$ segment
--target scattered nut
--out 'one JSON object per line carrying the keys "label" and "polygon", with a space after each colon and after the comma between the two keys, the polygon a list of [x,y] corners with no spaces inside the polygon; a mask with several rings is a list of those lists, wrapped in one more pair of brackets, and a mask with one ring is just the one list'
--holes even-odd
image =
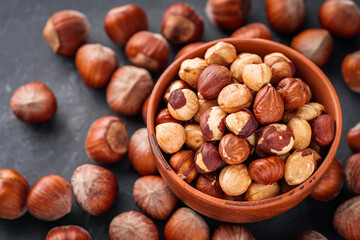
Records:
{"label": "scattered nut", "polygon": [[274,156],[270,156],[270,157],[254,160],[249,166],[249,176],[256,182],[265,185],[269,185],[274,183],[278,181],[283,177],[285,169],[285,165],[283,160],[278,157]]}
{"label": "scattered nut", "polygon": [[219,182],[222,189],[227,195],[234,196],[238,196],[246,192],[252,181],[252,180],[249,175],[248,172],[246,165],[242,164],[238,164],[236,165],[229,165],[223,168],[220,173],[219,178]]}
{"label": "scattered nut", "polygon": [[235,134],[237,136],[246,138],[250,136],[258,127],[258,123],[253,115],[250,110],[244,109],[244,110],[234,113],[228,115],[225,119],[225,124],[228,130]]}
{"label": "scattered nut", "polygon": [[175,90],[178,89],[191,89],[190,85],[186,82],[181,80],[176,80],[172,82],[171,82],[167,89],[165,91],[163,98],[164,102],[167,104],[171,93]]}
{"label": "scattered nut", "polygon": [[195,114],[193,118],[195,122],[200,122],[200,118],[203,113],[208,109],[211,107],[216,106],[218,106],[217,100],[211,100],[199,99],[199,109],[197,113]]}
{"label": "scattered nut", "polygon": [[286,111],[285,111],[283,119],[284,122],[287,123],[293,118],[295,117],[300,118],[305,120],[310,121],[314,119],[322,114],[324,110],[324,106],[321,104],[315,102],[311,102],[302,106],[297,109]]}
{"label": "scattered nut", "polygon": [[183,126],[177,123],[171,122],[167,122],[157,125],[155,128],[156,136],[156,140],[162,150],[167,153],[170,154],[174,153],[180,150],[185,142],[186,136],[185,131]]}
{"label": "scattered nut", "polygon": [[186,136],[185,145],[190,149],[194,151],[197,151],[205,141],[202,136],[202,132],[200,126],[197,124],[189,124],[185,126],[185,130]]}
{"label": "scattered nut", "polygon": [[220,92],[218,96],[218,103],[219,105],[225,112],[230,113],[234,113],[240,111],[241,109],[250,107],[253,97],[250,90],[243,84],[231,84],[226,86],[220,91]]}
{"label": "scattered nut", "polygon": [[267,26],[261,23],[251,23],[240,28],[233,32],[231,36],[233,38],[261,38],[263,39],[272,40],[272,36],[270,31]]}
{"label": "scattered nut", "polygon": [[175,57],[175,60],[188,53],[191,52],[196,48],[202,45],[203,44],[205,43],[201,42],[194,42],[196,43],[192,43],[188,44],[179,50]]}
{"label": "scattered nut", "polygon": [[284,176],[287,183],[287,184],[292,185],[297,185],[302,183],[311,176],[314,171],[315,171],[316,165],[316,161],[314,160],[314,156],[311,150],[307,149],[302,149],[304,150],[295,150],[288,158],[285,165],[285,171]]}
{"label": "scattered nut", "polygon": [[171,156],[169,160],[169,163],[171,167],[181,179],[183,179],[185,182],[190,183],[195,179],[198,173],[195,169],[194,162],[194,152],[190,150],[180,150]]}
{"label": "scattered nut", "polygon": [[159,124],[171,122],[175,123],[182,124],[182,121],[178,120],[171,116],[170,112],[169,112],[168,108],[165,108],[161,110],[160,111],[158,114],[155,119],[155,126],[159,125]]}
{"label": "scattered nut", "polygon": [[45,240],[57,240],[62,239],[75,240],[90,240],[92,239],[88,231],[81,227],[74,225],[67,225],[69,226],[64,226],[56,227],[52,228],[48,233]]}
{"label": "scattered nut", "polygon": [[356,196],[346,201],[339,206],[336,210],[334,214],[333,223],[335,229],[340,235],[346,239],[359,239],[360,237],[359,224],[360,226],[360,196]]}
{"label": "scattered nut", "polygon": [[243,83],[243,77],[242,79],[243,70],[244,66],[250,64],[261,64],[262,62],[262,60],[260,56],[256,54],[246,53],[241,53],[243,54],[239,54],[238,58],[231,64],[230,69],[232,75],[232,79],[240,83]]}
{"label": "scattered nut", "polygon": [[287,125],[289,129],[293,132],[294,136],[294,144],[293,149],[304,149],[308,147],[310,145],[312,133],[311,127],[309,123],[306,120],[298,118],[295,117],[290,120]]}
{"label": "scattered nut", "polygon": [[195,164],[195,168],[197,172],[201,174],[210,173],[215,171],[220,168],[220,167],[223,163],[221,156],[220,157],[218,149],[213,143],[209,142],[205,142],[198,150],[195,154],[194,160]]}
{"label": "scattered nut", "polygon": [[349,147],[352,151],[354,153],[360,152],[360,121],[359,123],[354,126],[354,127],[350,129],[347,135],[347,142]]}
{"label": "scattered nut", "polygon": [[231,239],[248,240],[255,240],[254,236],[253,235],[250,231],[241,224],[222,223],[218,228],[216,228],[211,239],[212,240],[222,240],[226,239],[231,240]]}
{"label": "scattered nut", "polygon": [[357,93],[360,93],[360,73],[357,71],[360,67],[360,50],[353,53],[347,55],[344,59],[342,63],[342,72],[343,78],[348,87],[353,91]]}
{"label": "scattered nut", "polygon": [[267,65],[263,63],[259,64],[248,64],[244,66],[242,76],[243,80],[247,87],[254,91],[258,91],[264,86],[268,83],[270,82],[272,76],[272,72],[270,67]]}
{"label": "scattered nut", "polygon": [[259,183],[253,182],[249,187],[246,192],[245,196],[245,200],[248,201],[254,201],[266,199],[274,197],[280,195],[280,187],[278,183],[276,182],[273,183],[269,185],[264,185]]}
{"label": "scattered nut", "polygon": [[208,174],[202,174],[198,177],[195,185],[196,189],[202,192],[211,196],[219,198],[223,198],[224,197],[224,193],[221,188],[219,182],[219,177],[217,173],[210,173]]}
{"label": "scattered nut", "polygon": [[233,134],[230,133],[224,136],[223,136],[219,144],[219,153],[223,161],[227,163],[228,164],[239,164],[245,161],[249,157],[251,149],[248,143],[244,138],[238,137]]}
{"label": "scattered nut", "polygon": [[318,117],[313,121],[311,125],[312,131],[312,140],[316,143],[321,146],[326,146],[330,144],[333,140],[335,136],[335,121],[331,115],[327,114],[323,114]]}
{"label": "scattered nut", "polygon": [[207,50],[204,57],[206,61],[209,65],[214,64],[222,65],[226,67],[229,67],[233,61],[237,58],[237,53],[235,47],[231,44],[224,42],[218,42],[218,43],[211,47],[207,49]]}
{"label": "scattered nut", "polygon": [[167,106],[171,115],[176,119],[178,120],[185,121],[190,120],[197,112],[199,108],[199,106],[198,99],[196,95],[192,90],[186,89],[177,89],[171,92]]}
{"label": "scattered nut", "polygon": [[299,240],[328,240],[328,239],[318,232],[313,230],[308,230],[304,232],[296,239]]}
{"label": "scattered nut", "polygon": [[282,98],[284,102],[284,103],[285,110],[290,110],[298,108],[304,105],[306,102],[308,98],[308,91],[306,90],[306,86],[305,84],[301,79],[297,78],[286,78],[282,80],[281,80],[278,85],[276,89]]}
{"label": "scattered nut", "polygon": [[207,62],[203,59],[196,57],[196,58],[184,60],[181,65],[180,67],[179,74],[178,72],[180,79],[181,79],[190,85],[191,87],[196,89],[198,85],[198,80],[201,73],[208,66]]}
{"label": "scattered nut", "polygon": [[204,140],[209,141],[213,141],[220,140],[222,137],[226,129],[225,123],[225,119],[227,115],[220,107],[215,106],[208,109],[201,115],[200,122],[200,126],[203,136]]}
{"label": "scattered nut", "polygon": [[360,194],[360,153],[359,153],[352,155],[347,161],[345,167],[345,178],[347,187],[352,193],[356,194]]}
{"label": "scattered nut", "polygon": [[294,144],[294,136],[291,130],[284,124],[272,124],[262,128],[259,134],[259,139],[257,145],[261,151],[267,154],[272,155],[281,155],[286,153],[290,151]]}

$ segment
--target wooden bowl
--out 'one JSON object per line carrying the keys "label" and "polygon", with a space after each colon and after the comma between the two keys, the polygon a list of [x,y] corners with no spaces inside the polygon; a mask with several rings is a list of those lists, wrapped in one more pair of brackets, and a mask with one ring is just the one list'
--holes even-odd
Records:
{"label": "wooden bowl", "polygon": [[[271,41],[259,39],[234,39],[228,38],[213,41],[200,46],[190,53],[186,54],[175,61],[165,70],[157,82],[154,88],[150,99],[147,118],[147,126],[149,138],[159,172],[172,191],[186,204],[193,209],[204,215],[221,221],[237,223],[254,222],[270,218],[278,215],[290,209],[295,206],[308,196],[318,181],[328,168],[335,156],[340,141],[342,126],[342,116],[340,103],[336,92],[331,83],[325,75],[317,66],[304,56],[292,49],[284,45]],[[326,112],[330,114],[336,121],[336,134],[326,157],[320,167],[306,181],[287,193],[268,199],[257,201],[232,201],[216,198],[203,193],[185,182],[173,171],[164,157],[155,139],[154,122],[159,106],[162,101],[163,93],[171,81],[178,79],[178,73],[182,61],[196,57],[203,57],[207,49],[220,41],[224,41],[233,44],[236,48],[238,53],[245,52],[256,53],[262,57],[272,52],[281,52],[291,59],[296,64],[296,76],[300,78],[309,84],[312,90],[314,100],[324,105]]]}

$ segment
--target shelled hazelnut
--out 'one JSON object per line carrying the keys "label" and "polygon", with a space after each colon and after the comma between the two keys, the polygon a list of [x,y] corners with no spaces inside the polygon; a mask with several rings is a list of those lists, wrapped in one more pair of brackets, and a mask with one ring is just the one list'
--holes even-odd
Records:
{"label": "shelled hazelnut", "polygon": [[222,224],[216,228],[211,239],[212,240],[234,239],[249,240],[255,240],[255,239],[252,233],[246,228],[241,224],[222,223],[224,224]]}
{"label": "shelled hazelnut", "polygon": [[343,78],[348,87],[353,91],[357,93],[360,93],[360,75],[359,71],[357,71],[360,67],[360,50],[359,50],[355,52],[347,55],[344,59],[342,63],[342,72]]}
{"label": "shelled hazelnut", "polygon": [[179,50],[175,57],[175,59],[177,59],[189,52],[193,51],[196,48],[202,45],[203,44],[205,43],[202,42],[194,42],[196,43],[192,43],[188,44]]}
{"label": "shelled hazelnut", "polygon": [[167,104],[169,99],[171,92],[177,89],[191,89],[190,85],[186,82],[182,80],[176,80],[172,82],[171,82],[167,88],[164,93],[163,99],[166,104]]}
{"label": "shelled hazelnut", "polygon": [[294,144],[294,136],[291,130],[284,124],[272,124],[262,128],[259,134],[259,138],[257,144],[260,150],[265,153],[271,155],[281,155],[286,153],[290,151]]}
{"label": "shelled hazelnut", "polygon": [[322,104],[314,102],[310,102],[310,103],[304,105],[298,108],[293,110],[285,111],[283,119],[284,122],[287,123],[293,118],[295,117],[309,121],[310,121],[316,118],[321,115],[324,111],[324,107]]}
{"label": "shelled hazelnut", "polygon": [[246,192],[246,191],[249,187],[252,181],[252,180],[249,175],[246,165],[242,164],[237,164],[235,165],[229,165],[223,168],[220,173],[219,178],[219,182],[221,187],[225,194],[229,195],[230,196],[238,196]]}
{"label": "shelled hazelnut", "polygon": [[360,122],[358,123],[348,131],[347,137],[347,141],[349,148],[353,151],[351,152],[356,153],[360,152]]}
{"label": "shelled hazelnut", "polygon": [[185,182],[190,183],[197,177],[198,173],[195,169],[194,162],[194,152],[190,150],[180,150],[171,156],[169,160],[169,164],[179,177],[185,181]]}
{"label": "shelled hazelnut", "polygon": [[347,187],[352,193],[356,194],[360,194],[360,153],[359,153],[352,155],[347,161],[345,167],[345,178]]}
{"label": "shelled hazelnut", "polygon": [[237,136],[246,138],[250,136],[258,127],[258,123],[253,115],[250,110],[246,109],[243,110],[235,113],[233,113],[228,115],[225,119],[225,124],[228,130]]}
{"label": "shelled hazelnut", "polygon": [[270,31],[269,28],[265,25],[261,23],[250,23],[252,24],[248,24],[238,29],[232,33],[231,37],[236,38],[261,38],[263,39],[272,40],[272,36]]}
{"label": "shelled hazelnut", "polygon": [[218,103],[221,109],[222,108],[225,112],[230,113],[234,113],[239,111],[243,109],[243,108],[247,108],[251,105],[253,98],[252,94],[249,88],[248,88],[243,84],[230,84],[226,86],[220,91],[220,92],[218,96]]}
{"label": "shelled hazelnut", "polygon": [[274,183],[278,181],[283,177],[285,169],[285,165],[283,160],[276,156],[271,156],[266,158],[258,159],[250,163],[249,168],[249,176],[256,182],[265,185],[269,185]]}
{"label": "shelled hazelnut", "polygon": [[296,239],[299,240],[328,240],[328,239],[318,232],[313,230],[308,230],[304,232]]}
{"label": "shelled hazelnut", "polygon": [[311,123],[312,133],[312,140],[317,144],[320,146],[326,146],[330,144],[333,140],[335,136],[335,121],[331,115],[327,114],[323,114],[318,117]]}
{"label": "shelled hazelnut", "polygon": [[197,58],[189,59],[183,61],[180,67],[179,74],[180,79],[184,81],[190,85],[191,87],[196,89],[198,84],[198,79],[202,71],[208,66],[207,62],[203,59],[196,57]]}
{"label": "shelled hazelnut", "polygon": [[218,42],[218,43],[211,47],[207,49],[204,58],[209,65],[214,64],[222,65],[226,67],[230,66],[233,61],[237,58],[237,53],[235,47],[231,44],[224,42]]}
{"label": "shelled hazelnut", "polygon": [[315,170],[316,168],[316,162],[314,158],[313,152],[308,149],[305,149],[301,150],[295,150],[288,158],[285,165],[285,171],[284,176],[287,183],[287,184],[292,185],[296,185],[300,184],[310,177]]}
{"label": "shelled hazelnut", "polygon": [[278,183],[277,182],[267,185],[259,184],[261,183],[252,182],[248,189],[247,190],[245,196],[245,200],[248,201],[256,201],[274,197],[280,195],[280,187]]}
{"label": "shelled hazelnut", "polygon": [[360,214],[360,196],[356,196],[342,203],[336,210],[334,214],[333,223],[335,229],[340,235],[346,239],[359,239],[360,237],[360,230],[359,232],[360,220],[359,216]]}
{"label": "shelled hazelnut", "polygon": [[300,79],[298,78],[286,78],[282,80],[281,80],[278,85],[276,89],[284,101],[284,106],[285,110],[289,110],[296,109],[304,105],[309,97],[308,94],[305,83]]}
{"label": "shelled hazelnut", "polygon": [[269,66],[263,63],[259,64],[249,64],[244,66],[243,71],[242,77],[244,82],[247,87],[254,91],[258,91],[264,86],[268,83],[270,82],[272,74],[271,70]]}
{"label": "shelled hazelnut", "polygon": [[200,122],[200,118],[203,113],[208,109],[215,106],[218,106],[217,100],[216,99],[214,100],[199,99],[199,109],[197,113],[195,114],[193,118],[195,122]]}
{"label": "shelled hazelnut", "polygon": [[236,81],[236,82],[243,83],[243,79],[242,74],[243,76],[243,70],[245,66],[245,65],[252,64],[259,64],[263,63],[263,62],[260,56],[256,54],[246,53],[240,53],[235,61],[231,64],[230,69],[232,77],[232,79]]}
{"label": "shelled hazelnut", "polygon": [[218,147],[214,144],[210,142],[204,142],[195,154],[194,158],[195,168],[197,172],[201,174],[210,173],[215,171],[220,168],[223,163],[222,159],[219,153]]}
{"label": "shelled hazelnut", "polygon": [[280,57],[284,59],[289,62],[292,62],[289,58],[282,53],[280,52],[273,52],[264,56],[264,63],[268,63],[272,61],[271,58],[274,57]]}
{"label": "shelled hazelnut", "polygon": [[200,126],[197,124],[188,124],[185,126],[185,130],[186,136],[185,145],[190,149],[194,151],[197,151],[205,141],[202,136],[202,132]]}
{"label": "shelled hazelnut", "polygon": [[160,110],[158,114],[155,119],[155,124],[156,126],[163,123],[171,122],[180,124],[184,123],[182,121],[178,120],[171,116],[170,112],[169,112],[168,108],[163,108],[165,109]]}
{"label": "shelled hazelnut", "polygon": [[223,161],[227,163],[228,164],[238,164],[244,162],[249,157],[251,149],[248,143],[245,138],[238,137],[231,133],[230,133],[222,137],[222,138],[219,144],[219,153]]}
{"label": "shelled hazelnut", "polygon": [[294,136],[294,144],[293,149],[304,149],[308,147],[310,145],[312,133],[311,127],[309,123],[306,120],[298,118],[295,117],[290,120],[287,125],[289,129],[293,132]]}
{"label": "shelled hazelnut", "polygon": [[171,92],[167,106],[171,116],[178,120],[182,121],[186,121],[192,119],[193,117],[197,112],[199,108],[199,105],[198,98],[195,93],[191,90],[187,89],[177,89]]}
{"label": "shelled hazelnut", "polygon": [[171,122],[167,122],[157,125],[155,128],[156,136],[156,140],[160,147],[163,151],[169,154],[175,153],[181,149],[185,142],[186,138],[185,130],[183,126],[177,123]]}
{"label": "shelled hazelnut", "polygon": [[268,58],[267,59],[267,60],[263,62],[268,65],[271,69],[272,73],[272,75],[270,83],[275,86],[279,84],[280,81],[286,78],[292,78],[294,75],[296,71],[295,66],[291,61],[289,61],[283,57],[279,56],[273,56]]}
{"label": "shelled hazelnut", "polygon": [[196,189],[202,192],[211,196],[219,198],[223,198],[224,197],[224,193],[221,188],[219,182],[219,177],[218,173],[210,173],[206,174],[200,174],[196,181],[195,188],[196,186]]}
{"label": "shelled hazelnut", "polygon": [[204,140],[209,141],[216,141],[221,139],[226,129],[225,123],[225,119],[227,115],[220,107],[215,106],[208,109],[201,115],[200,120],[200,126],[203,136]]}
{"label": "shelled hazelnut", "polygon": [[88,231],[81,227],[74,225],[67,225],[69,226],[64,226],[56,227],[52,228],[48,233],[45,240],[57,240],[61,239],[74,240],[90,240],[92,239]]}

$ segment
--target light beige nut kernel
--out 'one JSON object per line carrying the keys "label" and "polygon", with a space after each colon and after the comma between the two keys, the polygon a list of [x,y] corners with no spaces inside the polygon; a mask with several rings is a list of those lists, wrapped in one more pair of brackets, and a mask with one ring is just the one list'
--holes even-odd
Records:
{"label": "light beige nut kernel", "polygon": [[249,136],[258,128],[258,124],[255,118],[251,112],[252,111],[250,111],[246,109],[241,111],[234,113],[228,115],[225,120],[225,124],[229,131],[230,131],[236,135],[245,138]]}
{"label": "light beige nut kernel", "polygon": [[193,118],[195,122],[200,122],[200,118],[203,113],[208,109],[211,107],[216,106],[218,106],[217,100],[213,100],[199,99],[199,109],[197,113],[195,114]]}
{"label": "light beige nut kernel", "polygon": [[183,126],[177,123],[169,122],[165,123],[163,123],[156,126],[155,128],[156,136],[156,140],[162,150],[167,153],[170,154],[174,153],[180,150],[185,142],[186,136],[185,131]]}
{"label": "light beige nut kernel", "polygon": [[237,53],[235,47],[231,44],[224,42],[218,42],[218,43],[208,49],[205,54],[205,59],[208,64],[217,64],[229,67],[230,65],[237,57]]}
{"label": "light beige nut kernel", "polygon": [[185,145],[190,149],[194,151],[197,151],[205,141],[202,136],[202,134],[200,126],[197,124],[189,124],[185,126],[185,132],[186,136]]}
{"label": "light beige nut kernel", "polygon": [[233,113],[239,111],[244,108],[248,108],[251,104],[253,99],[250,89],[243,84],[232,84],[225,86],[220,92],[218,98],[218,103],[221,108],[226,112],[229,113]]}
{"label": "light beige nut kernel", "polygon": [[268,185],[264,185],[259,183],[253,182],[252,182],[248,189],[247,189],[244,200],[249,201],[254,201],[266,199],[274,197],[280,195],[280,187],[278,183],[276,182],[272,184]]}
{"label": "light beige nut kernel", "polygon": [[258,91],[265,85],[270,82],[272,74],[270,67],[263,63],[261,64],[250,64],[246,65],[243,69],[243,80],[247,87],[254,91]]}
{"label": "light beige nut kernel", "polygon": [[293,110],[285,111],[283,119],[284,122],[286,123],[290,121],[290,119],[295,117],[303,119],[308,121],[312,120],[321,115],[324,111],[324,107],[322,104],[314,102],[312,102],[307,104],[306,104],[298,108]]}
{"label": "light beige nut kernel", "polygon": [[239,54],[238,58],[231,64],[230,69],[232,75],[232,79],[240,83],[243,83],[242,75],[244,66],[250,64],[258,64],[262,63],[262,61],[261,57],[256,54],[246,53],[241,53],[243,54]]}
{"label": "light beige nut kernel", "polygon": [[175,90],[170,94],[169,101],[167,106],[171,116],[178,120],[185,121],[190,120],[197,112],[199,108],[199,104],[198,99],[196,95],[192,90],[186,89],[179,89]]}
{"label": "light beige nut kernel", "polygon": [[252,181],[248,173],[248,171],[246,165],[242,164],[237,164],[239,165],[229,165],[223,168],[220,173],[219,178],[219,182],[221,187],[225,194],[229,195],[230,196],[238,196],[246,192]]}
{"label": "light beige nut kernel", "polygon": [[312,175],[315,170],[316,166],[316,162],[314,158],[313,152],[309,149],[305,149],[301,150],[297,150],[292,153],[288,158],[285,165],[285,171],[284,176],[287,183],[287,184],[292,185],[298,185],[302,183],[306,180]]}
{"label": "light beige nut kernel", "polygon": [[292,118],[287,125],[293,133],[294,135],[294,144],[293,149],[303,149],[307,148],[310,144],[311,140],[312,132],[310,124],[306,120],[298,118]]}
{"label": "light beige nut kernel", "polygon": [[203,59],[197,57],[193,59],[189,59],[182,62],[179,72],[179,75],[180,79],[188,83],[191,87],[196,89],[197,88],[198,80],[199,77],[201,72],[208,66],[207,62]]}

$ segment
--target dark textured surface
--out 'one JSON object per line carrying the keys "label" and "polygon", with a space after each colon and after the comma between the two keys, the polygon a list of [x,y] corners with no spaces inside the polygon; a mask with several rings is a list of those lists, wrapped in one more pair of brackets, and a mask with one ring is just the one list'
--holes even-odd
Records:
{"label": "dark textured surface", "polygon": [[[1,0],[0,5],[0,77],[2,85],[0,89],[0,168],[12,168],[23,174],[32,185],[41,177],[48,174],[57,174],[70,181],[72,173],[78,165],[90,162],[85,153],[84,143],[89,126],[96,119],[105,115],[115,115],[106,104],[105,91],[90,89],[84,85],[75,67],[73,59],[54,55],[42,38],[42,29],[51,14],[61,9],[74,9],[83,12],[92,24],[90,42],[103,44],[114,49],[118,57],[120,66],[130,63],[124,57],[123,49],[110,41],[103,28],[103,19],[109,9],[128,3],[127,1],[97,0],[65,1],[45,0],[22,1],[18,0]],[[125,157],[120,163],[106,167],[116,174],[120,187],[117,200],[109,212],[99,217],[90,216],[82,211],[74,201],[71,213],[56,222],[44,222],[37,220],[27,213],[21,219],[9,221],[0,219],[0,239],[44,239],[48,231],[54,226],[75,224],[86,228],[94,239],[108,239],[108,227],[111,219],[121,212],[138,209],[132,197],[133,182],[139,177]],[[256,239],[296,239],[304,230],[313,229],[319,231],[329,239],[341,239],[332,226],[332,216],[337,206],[352,196],[344,186],[339,196],[334,200],[327,203],[317,202],[309,197],[296,207],[286,213],[272,219],[256,223],[245,224],[253,233]],[[334,39],[334,48],[329,62],[322,68],[337,90],[343,110],[343,130],[342,139],[337,156],[343,164],[351,154],[346,142],[346,132],[360,120],[360,95],[351,92],[343,82],[340,69],[342,60],[346,54],[360,49],[360,35],[350,40]],[[42,81],[50,87],[57,97],[59,107],[55,118],[49,122],[35,126],[24,124],[15,118],[8,107],[12,92],[21,85],[31,81]],[[133,1],[142,7],[148,15],[151,31],[158,32],[163,12],[172,3],[168,1],[144,1]],[[203,42],[229,36],[231,34],[222,32],[212,25],[204,15],[205,0],[191,3],[204,18],[205,30]],[[317,12],[322,1],[308,1],[306,22],[302,29],[320,27],[317,18]],[[253,0],[248,22],[262,22],[267,24],[264,8],[264,0]],[[138,128],[145,127],[140,116],[129,118],[118,116],[126,122],[130,137]],[[292,37],[279,35],[272,30],[274,40],[288,45]],[[207,218],[212,233],[220,223]],[[162,237],[165,221],[155,221]],[[172,47],[169,62],[173,60],[178,48]]]}

